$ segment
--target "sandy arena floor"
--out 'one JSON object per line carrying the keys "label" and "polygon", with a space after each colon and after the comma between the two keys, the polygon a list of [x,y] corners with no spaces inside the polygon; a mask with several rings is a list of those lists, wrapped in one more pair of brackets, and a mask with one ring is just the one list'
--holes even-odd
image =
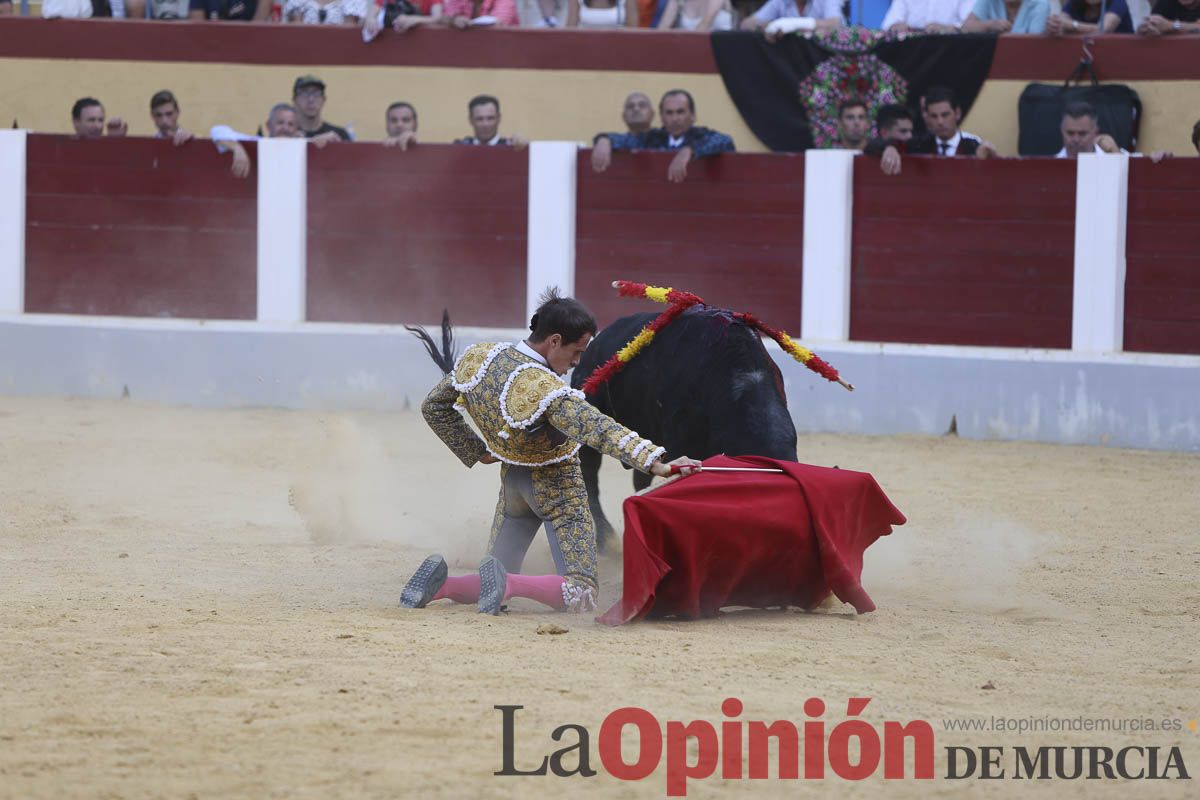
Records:
{"label": "sandy arena floor", "polygon": [[[805,698],[824,698],[828,729],[844,718],[846,697],[873,697],[864,720],[930,720],[937,740],[937,781],[692,781],[688,797],[775,797],[826,792],[838,797],[889,795],[1194,796],[1194,781],[944,781],[944,748],[951,745],[1105,745],[1180,746],[1190,774],[1200,773],[1200,735],[1185,726],[1200,715],[1198,663],[1200,456],[926,438],[802,437],[801,461],[870,471],[911,521],[869,550],[864,583],[880,610],[857,618],[848,607],[827,606],[814,613],[737,610],[712,621],[609,627],[528,606],[496,619],[442,603],[414,613],[396,607],[401,584],[424,555],[436,547],[463,571],[474,567],[485,541],[497,485],[496,468],[463,469],[413,414],[365,415],[168,409],[124,403],[0,397],[0,796],[7,798],[221,798],[665,796],[665,768],[636,784],[612,778],[501,777],[501,704],[519,704],[516,763],[527,769],[556,748],[549,731],[568,722],[589,728],[593,769],[601,720],[615,708],[641,705],[662,720],[720,720],[724,697],[741,697],[745,719],[802,721]],[[1180,719],[1183,730],[1145,733],[950,733],[942,720],[994,716]],[[629,476],[608,464],[606,506],[616,521]],[[604,561],[605,607],[619,594],[620,561]],[[540,540],[530,568],[549,568],[548,551]],[[547,621],[570,628],[566,635],[537,635]]]}

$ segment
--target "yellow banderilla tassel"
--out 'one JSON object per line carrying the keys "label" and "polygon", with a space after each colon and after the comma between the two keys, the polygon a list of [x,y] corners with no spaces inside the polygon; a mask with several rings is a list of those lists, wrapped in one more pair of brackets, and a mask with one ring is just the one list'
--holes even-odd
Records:
{"label": "yellow banderilla tassel", "polygon": [[624,363],[630,360],[634,357],[654,338],[655,332],[647,327],[642,329],[639,334],[617,353],[617,358]]}
{"label": "yellow banderilla tassel", "polygon": [[646,286],[645,295],[650,300],[664,304],[668,302],[668,294],[673,290],[669,287],[660,287]]}

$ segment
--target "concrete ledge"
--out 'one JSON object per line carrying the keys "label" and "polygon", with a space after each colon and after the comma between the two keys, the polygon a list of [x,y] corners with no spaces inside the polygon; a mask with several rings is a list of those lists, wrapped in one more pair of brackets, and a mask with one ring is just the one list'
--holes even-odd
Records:
{"label": "concrete ledge", "polygon": [[[783,372],[791,411],[799,431],[878,435],[945,434],[954,418],[959,436],[976,439],[1012,439],[1200,452],[1200,357],[1138,354],[1081,357],[1068,351],[806,342],[859,388],[854,394],[828,383],[769,345]],[[397,326],[190,321],[31,315],[0,316],[0,394],[120,398],[125,393],[142,402],[209,407],[265,406],[318,409],[397,410],[416,406],[441,375],[417,340]],[[523,330],[456,329],[459,347],[484,340],[516,340]]]}

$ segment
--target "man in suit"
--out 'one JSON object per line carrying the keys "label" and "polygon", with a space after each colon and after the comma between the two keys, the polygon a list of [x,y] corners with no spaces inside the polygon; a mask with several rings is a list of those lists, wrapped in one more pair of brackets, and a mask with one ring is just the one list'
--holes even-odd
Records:
{"label": "man in suit", "polygon": [[519,148],[526,146],[529,142],[519,134],[504,138],[499,134],[500,116],[499,99],[490,95],[478,95],[468,102],[468,119],[473,131],[473,135],[454,140],[454,144],[480,146],[511,146]]}
{"label": "man in suit", "polygon": [[735,150],[734,143],[728,135],[695,124],[696,118],[694,98],[686,90],[674,89],[665,93],[660,100],[659,111],[663,126],[638,133],[600,133],[593,139],[592,168],[599,173],[608,168],[613,150],[642,150],[673,151],[677,154],[668,167],[668,181],[679,183],[686,179],[688,163],[693,160]]}
{"label": "man in suit", "polygon": [[944,87],[932,87],[921,97],[922,113],[927,131],[909,142],[908,153],[953,157],[958,156],[974,156],[985,157],[998,155],[993,146],[976,136],[960,129],[962,110],[952,90]]}

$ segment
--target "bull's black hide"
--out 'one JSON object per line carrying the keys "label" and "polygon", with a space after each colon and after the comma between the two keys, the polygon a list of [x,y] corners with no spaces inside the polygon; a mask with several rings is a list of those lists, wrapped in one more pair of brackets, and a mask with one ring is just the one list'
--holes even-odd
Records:
{"label": "bull's black hide", "polygon": [[[588,399],[596,408],[667,449],[664,461],[684,455],[700,459],[722,453],[732,456],[757,455],[796,461],[796,432],[786,405],[781,372],[766,351],[757,332],[735,319],[728,311],[694,306],[657,334],[652,343]],[[577,388],[657,315],[648,313],[623,317],[601,331],[587,349],[572,376],[572,385]],[[598,484],[599,453],[585,446],[580,452],[584,478],[602,550],[614,531],[600,508]],[[635,471],[634,486],[639,490],[649,485],[650,476]]]}

